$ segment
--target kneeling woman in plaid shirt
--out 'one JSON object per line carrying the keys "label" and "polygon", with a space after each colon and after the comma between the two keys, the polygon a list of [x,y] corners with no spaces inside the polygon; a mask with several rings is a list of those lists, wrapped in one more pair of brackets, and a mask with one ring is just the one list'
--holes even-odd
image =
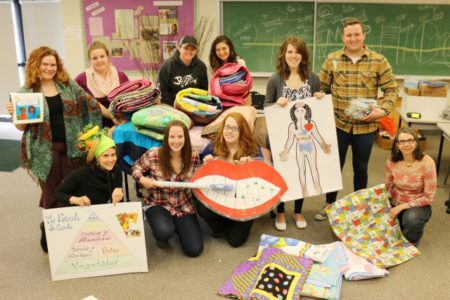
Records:
{"label": "kneeling woman in plaid shirt", "polygon": [[170,181],[177,182],[188,181],[198,167],[200,162],[198,153],[192,150],[188,129],[182,122],[176,120],[169,123],[165,130],[163,142],[160,147],[150,149],[132,166],[132,177],[140,184],[149,190],[145,200],[144,207],[146,218],[153,232],[158,247],[163,248],[169,246],[169,240],[175,232],[178,236],[183,250],[186,255],[192,257],[199,256],[203,249],[203,236],[196,215],[193,202],[194,198],[191,190],[185,188],[161,187],[154,181]]}

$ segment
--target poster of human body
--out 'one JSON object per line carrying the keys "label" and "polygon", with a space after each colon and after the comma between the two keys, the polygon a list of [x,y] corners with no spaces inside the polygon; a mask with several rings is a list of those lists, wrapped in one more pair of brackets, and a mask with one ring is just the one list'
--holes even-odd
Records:
{"label": "poster of human body", "polygon": [[148,272],[145,238],[143,226],[142,206],[140,202],[127,202],[127,203],[95,205],[82,207],[78,206],[43,210],[43,217],[49,250],[50,266],[53,281],[75,278],[100,276],[136,272]]}
{"label": "poster of human body", "polygon": [[338,148],[332,103],[330,94],[319,100],[313,97],[289,103],[284,107],[277,105],[265,108],[269,137],[274,165],[277,171],[281,173],[288,186],[288,190],[282,200],[287,201],[321,194],[342,189],[342,182],[339,159]]}

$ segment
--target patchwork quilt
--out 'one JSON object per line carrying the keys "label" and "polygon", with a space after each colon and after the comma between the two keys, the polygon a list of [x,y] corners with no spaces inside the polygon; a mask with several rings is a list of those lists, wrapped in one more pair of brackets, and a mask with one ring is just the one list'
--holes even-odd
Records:
{"label": "patchwork quilt", "polygon": [[389,199],[390,195],[383,183],[374,187],[358,191],[346,196],[327,206],[326,211],[331,225],[335,233],[345,244],[351,251],[382,268],[396,266],[417,256],[421,253],[402,235],[398,220],[391,217],[389,213],[390,206]]}
{"label": "patchwork quilt", "polygon": [[240,299],[263,299],[267,300],[286,299],[299,299],[301,289],[310,271],[313,261],[309,259],[288,254],[279,249],[273,248],[266,248],[255,257],[243,263],[236,268],[230,277],[220,289],[218,294],[229,298]]}

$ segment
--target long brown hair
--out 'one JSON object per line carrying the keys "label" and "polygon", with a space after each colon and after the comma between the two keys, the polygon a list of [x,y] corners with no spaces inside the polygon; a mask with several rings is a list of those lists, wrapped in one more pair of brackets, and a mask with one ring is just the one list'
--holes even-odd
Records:
{"label": "long brown hair", "polygon": [[290,43],[297,51],[302,57],[301,62],[299,66],[298,72],[303,82],[304,81],[310,78],[310,69],[309,54],[308,49],[305,42],[300,38],[295,36],[291,36],[283,42],[279,49],[277,57],[277,61],[276,65],[277,73],[285,79],[285,80],[289,78],[290,74],[290,70],[286,62],[285,56],[287,48]]}
{"label": "long brown hair", "polygon": [[167,126],[164,131],[164,136],[162,144],[158,151],[158,155],[161,169],[162,173],[164,179],[169,179],[175,172],[170,161],[171,156],[170,153],[170,147],[168,142],[170,129],[175,126],[182,127],[185,140],[183,147],[181,151],[181,156],[183,165],[180,173],[184,176],[187,176],[190,168],[190,164],[192,156],[192,148],[188,129],[184,123],[178,120],[172,120]]}
{"label": "long brown hair", "polygon": [[[228,37],[224,35],[220,35],[215,38],[211,45],[211,47],[209,57],[210,66],[213,72],[215,72],[215,71],[226,63],[237,63],[237,55],[234,46],[232,42]],[[226,62],[224,62],[217,56],[216,51],[216,45],[222,42],[224,43],[228,46],[229,50],[229,55]]]}
{"label": "long brown hair", "polygon": [[219,129],[216,137],[214,143],[214,156],[220,157],[228,159],[230,154],[229,150],[224,139],[223,134],[225,123],[228,118],[233,118],[237,122],[239,129],[239,147],[238,151],[234,154],[233,159],[236,160],[240,159],[242,157],[248,156],[255,157],[258,153],[258,146],[256,141],[245,118],[240,113],[236,112],[232,112],[225,117]]}
{"label": "long brown hair", "polygon": [[54,56],[56,61],[57,67],[56,74],[54,80],[66,84],[68,84],[70,76],[64,68],[63,63],[60,57],[56,51],[46,46],[41,46],[30,53],[26,66],[26,80],[25,84],[28,88],[32,88],[35,92],[40,90],[41,83],[39,75],[39,71],[42,59],[47,56]]}

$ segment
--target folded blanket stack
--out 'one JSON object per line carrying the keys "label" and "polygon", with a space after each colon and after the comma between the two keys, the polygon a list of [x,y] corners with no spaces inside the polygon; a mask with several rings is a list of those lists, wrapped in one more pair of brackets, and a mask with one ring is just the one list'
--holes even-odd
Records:
{"label": "folded blanket stack", "polygon": [[218,116],[223,110],[221,102],[219,98],[208,94],[208,91],[196,88],[188,88],[182,90],[177,93],[174,105],[176,108],[188,114],[195,123],[199,125],[206,125],[210,123],[218,117]]}
{"label": "folded blanket stack", "polygon": [[147,150],[151,148],[160,146],[161,141],[152,138],[138,133],[132,122],[127,122],[117,126],[113,133],[113,139],[115,143],[118,162],[121,166],[123,171],[127,173],[127,174],[131,174],[131,168],[134,162],[140,158]]}
{"label": "folded blanket stack", "polygon": [[236,63],[227,63],[216,71],[213,75],[210,81],[210,89],[211,95],[219,97],[222,102],[222,106],[225,108],[237,105],[243,105],[245,102],[245,98],[248,97],[252,86],[252,79],[247,68]]}
{"label": "folded blanket stack", "polygon": [[234,271],[230,277],[220,289],[218,294],[229,298],[238,299],[299,299],[300,295],[301,289],[311,269],[313,261],[310,259],[284,253],[282,250],[274,248],[265,248],[256,258],[252,258],[238,266]]}
{"label": "folded blanket stack", "polygon": [[111,103],[109,109],[112,116],[118,113],[132,113],[138,110],[152,105],[159,102],[160,96],[160,90],[146,80],[142,79],[127,82],[120,85],[112,90],[108,95],[108,99]]}
{"label": "folded blanket stack", "polygon": [[[298,240],[286,237],[279,237],[263,234],[259,246],[257,255],[237,267],[231,276],[219,290],[219,295],[231,298],[244,299],[253,299],[249,295],[259,299],[273,299],[267,296],[272,291],[266,289],[270,282],[276,290],[278,286],[265,278],[264,266],[270,266],[274,268],[273,275],[278,275],[280,269],[285,269],[281,277],[294,276],[299,276],[295,271],[305,271],[306,280],[302,279],[295,288],[288,283],[279,281],[285,289],[279,289],[287,294],[282,295],[272,294],[275,299],[298,299],[298,287],[302,296],[322,299],[337,300],[340,296],[343,277],[347,280],[360,280],[387,276],[390,272],[385,269],[380,268],[349,250],[343,242],[337,242],[321,245],[314,245]],[[294,272],[284,266],[289,258],[291,262],[294,256],[304,261],[309,260],[314,264],[309,264],[310,270],[297,266]],[[280,265],[280,253],[274,250],[279,250],[286,254]],[[291,295],[291,297],[281,297],[279,296]],[[259,286],[259,282],[267,283]],[[256,297],[260,293],[264,297]],[[263,271],[256,272],[262,268]]]}
{"label": "folded blanket stack", "polygon": [[155,105],[141,109],[133,114],[132,118],[132,122],[138,132],[145,135],[158,140],[163,140],[163,133],[169,122],[173,120],[179,120],[185,124],[188,129],[192,127],[192,120],[185,113],[170,106],[163,104]]}

